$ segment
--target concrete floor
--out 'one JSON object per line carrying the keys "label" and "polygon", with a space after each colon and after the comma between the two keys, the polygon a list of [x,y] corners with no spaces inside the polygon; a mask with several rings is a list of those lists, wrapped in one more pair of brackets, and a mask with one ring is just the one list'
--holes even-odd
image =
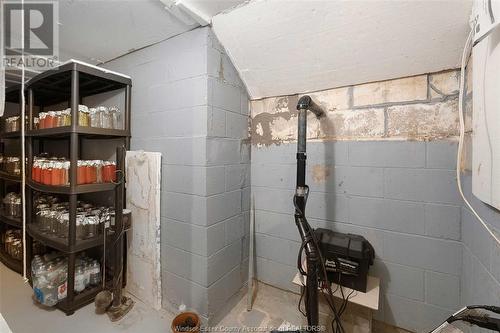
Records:
{"label": "concrete floor", "polygon": [[[139,332],[143,333],[170,332],[170,325],[174,315],[164,311],[156,311],[137,300],[133,309],[123,320],[112,324],[107,315],[96,315],[94,311],[94,305],[91,304],[79,310],[72,316],[67,316],[62,312],[56,309],[40,308],[32,299],[32,290],[29,285],[25,284],[21,276],[7,268],[0,262],[0,312],[13,333],[88,333],[104,333],[125,332],[130,333]],[[0,333],[4,333],[0,325]]]}
{"label": "concrete floor", "polygon": [[[67,316],[59,310],[42,308],[35,303],[32,298],[32,291],[29,285],[25,283],[20,275],[13,272],[0,263],[0,312],[13,333],[85,333],[89,332],[108,333],[122,332],[133,333],[159,333],[170,332],[170,326],[174,315],[166,311],[156,311],[138,300],[129,314],[119,322],[112,323],[106,315],[95,315],[93,303],[79,310],[73,316]],[[260,283],[255,290],[255,296],[252,311],[246,312],[246,295],[242,294],[224,309],[228,314],[215,326],[236,328],[247,327],[278,328],[285,321],[293,325],[305,325],[306,321],[297,309],[299,295],[288,292]],[[369,314],[365,309],[350,305],[343,317],[345,329],[348,333],[369,332]],[[375,321],[372,331],[376,333],[402,333],[406,332]],[[320,304],[321,320],[328,327],[329,320],[328,311],[325,305]],[[9,333],[2,324],[0,316],[0,333]],[[216,330],[212,332],[223,331],[228,332],[227,329]],[[268,330],[258,330],[263,333]]]}

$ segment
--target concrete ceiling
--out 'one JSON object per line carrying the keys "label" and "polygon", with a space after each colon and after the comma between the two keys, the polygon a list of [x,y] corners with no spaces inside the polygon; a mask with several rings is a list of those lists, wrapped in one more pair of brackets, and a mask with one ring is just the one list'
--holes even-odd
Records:
{"label": "concrete ceiling", "polygon": [[468,29],[468,19],[472,5],[469,0],[437,0],[433,1],[419,0],[408,1],[372,0],[346,1],[337,0],[319,1],[306,1],[254,0],[227,13],[222,13],[213,17],[212,22],[216,34],[227,51],[253,99],[313,91],[361,83],[430,72],[457,67]]}

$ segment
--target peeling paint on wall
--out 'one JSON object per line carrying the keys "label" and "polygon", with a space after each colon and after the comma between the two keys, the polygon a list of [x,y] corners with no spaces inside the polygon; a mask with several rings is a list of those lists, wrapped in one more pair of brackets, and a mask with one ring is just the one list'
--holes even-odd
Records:
{"label": "peeling paint on wall", "polygon": [[[458,136],[458,70],[442,72],[371,83],[316,92],[309,94],[317,104],[323,107],[327,116],[318,121],[312,113],[308,115],[307,137],[311,140],[416,140],[431,140]],[[251,139],[253,145],[262,146],[292,142],[297,139],[297,100],[301,95],[285,96],[268,98],[251,102],[252,119],[251,126]]]}

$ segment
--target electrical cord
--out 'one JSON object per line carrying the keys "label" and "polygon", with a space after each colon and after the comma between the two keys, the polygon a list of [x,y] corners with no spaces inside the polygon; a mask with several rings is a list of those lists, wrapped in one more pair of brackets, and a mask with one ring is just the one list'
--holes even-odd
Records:
{"label": "electrical cord", "polygon": [[500,246],[500,239],[491,229],[472,206],[463,191],[461,180],[461,165],[464,146],[465,131],[464,112],[463,110],[464,96],[465,68],[472,49],[472,38],[473,40],[475,22],[468,36],[463,50],[461,62],[460,88],[459,91],[459,104],[458,102],[460,131],[458,148],[457,153],[456,175],[458,188],[460,194],[465,203],[477,219]]}
{"label": "electrical cord", "polygon": [[[341,322],[339,312],[336,308],[334,302],[334,298],[330,283],[328,283],[328,278],[324,260],[318,243],[306,218],[304,213],[297,204],[297,196],[295,195],[293,199],[294,205],[301,218],[302,218],[307,228],[306,229],[307,233],[300,247],[297,263],[300,274],[307,277],[307,272],[304,271],[302,265],[302,253],[305,247],[311,242],[318,253],[321,271],[323,275],[324,283],[319,284],[323,293],[324,297],[333,313],[333,318],[331,324],[333,333],[339,332],[344,333],[345,331]],[[306,205],[309,194],[309,188],[306,184],[305,188],[304,205]],[[305,292],[305,304],[308,305],[308,296]],[[301,292],[301,297],[299,301],[299,309],[300,307],[300,303],[303,297],[303,289]],[[343,302],[346,302],[343,292],[342,293]],[[335,330],[334,324],[336,326]]]}

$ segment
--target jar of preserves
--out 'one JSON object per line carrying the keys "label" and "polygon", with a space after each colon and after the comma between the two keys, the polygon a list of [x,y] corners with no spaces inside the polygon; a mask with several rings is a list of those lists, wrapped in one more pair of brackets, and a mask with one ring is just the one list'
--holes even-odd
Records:
{"label": "jar of preserves", "polygon": [[81,126],[86,126],[86,127],[90,125],[90,121],[89,110],[85,105],[79,105],[78,116],[78,125]]}
{"label": "jar of preserves", "polygon": [[96,170],[96,183],[102,183],[103,181],[102,175],[103,167],[103,161],[101,160],[94,160],[93,162],[95,166]]}
{"label": "jar of preserves", "polygon": [[68,161],[63,161],[62,164],[62,185],[69,185],[69,178],[70,162]]}
{"label": "jar of preserves", "polygon": [[56,115],[55,111],[49,111],[46,116],[45,121],[45,128],[52,128],[56,127]]}
{"label": "jar of preserves", "polygon": [[102,178],[104,183],[107,183],[116,182],[116,166],[115,162],[109,161],[105,161],[104,163],[103,161],[102,174]]}
{"label": "jar of preserves", "polygon": [[55,186],[59,186],[63,184],[63,173],[62,162],[51,162],[53,163],[53,167],[51,177],[51,185]]}
{"label": "jar of preserves", "polygon": [[39,129],[45,129],[46,127],[46,119],[47,113],[45,112],[40,112],[38,117],[39,119]]}
{"label": "jar of preserves", "polygon": [[77,185],[86,184],[86,171],[85,166],[86,168],[85,161],[79,160],[77,163]]}
{"label": "jar of preserves", "polygon": [[42,184],[49,185],[51,185],[52,180],[53,162],[49,161],[47,161],[43,164],[42,171],[42,175],[41,180],[42,178]]}
{"label": "jar of preserves", "polygon": [[55,112],[55,127],[60,127],[64,126],[64,120],[63,116],[62,111],[59,111]]}
{"label": "jar of preserves", "polygon": [[21,169],[21,165],[20,158],[18,157],[8,157],[7,159],[6,168],[6,172],[13,175],[20,175]]}
{"label": "jar of preserves", "polygon": [[86,161],[85,164],[85,175],[86,183],[91,184],[97,183],[97,172],[96,163],[95,165],[94,161]]}
{"label": "jar of preserves", "polygon": [[38,159],[35,159],[33,163],[32,170],[32,179],[36,182],[40,183],[41,181],[41,165],[42,161]]}
{"label": "jar of preserves", "polygon": [[61,126],[71,126],[71,109],[66,109],[62,111],[63,125]]}

